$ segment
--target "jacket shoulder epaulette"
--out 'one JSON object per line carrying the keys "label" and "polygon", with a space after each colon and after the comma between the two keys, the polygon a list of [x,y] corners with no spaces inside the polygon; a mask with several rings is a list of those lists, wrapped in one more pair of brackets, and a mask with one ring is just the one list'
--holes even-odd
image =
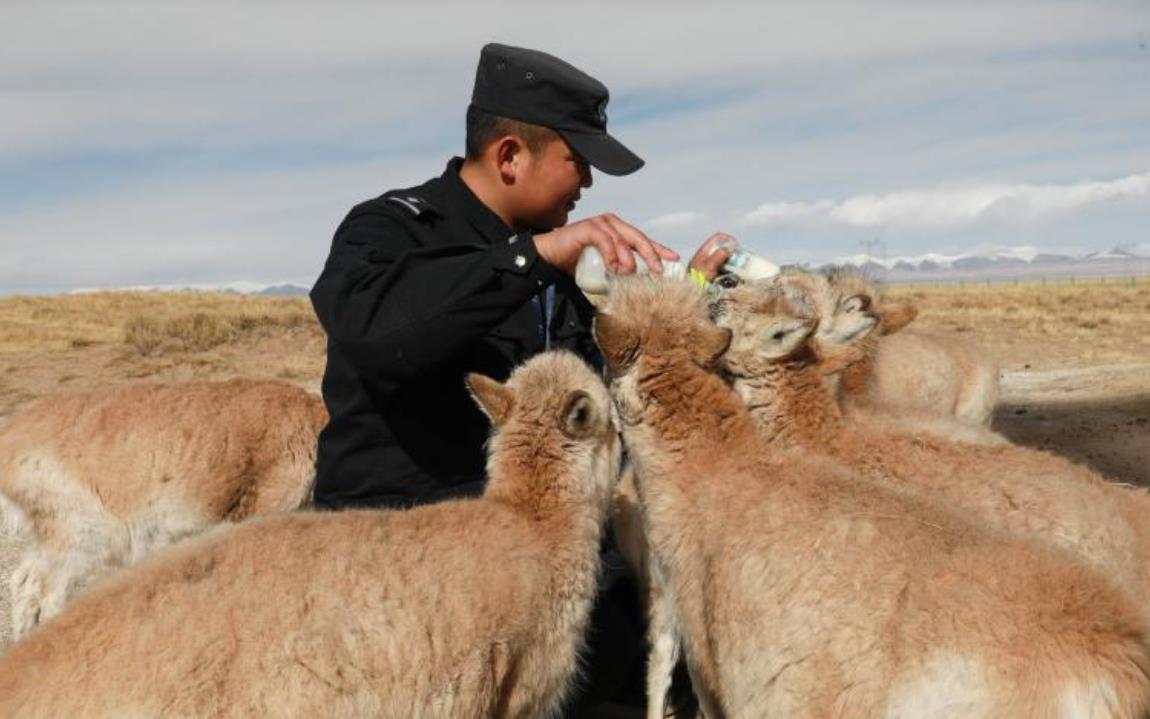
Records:
{"label": "jacket shoulder epaulette", "polygon": [[385,203],[400,208],[416,218],[422,218],[431,214],[443,215],[436,204],[423,193],[418,190],[423,188],[417,188],[410,190],[394,190],[383,194],[381,198]]}

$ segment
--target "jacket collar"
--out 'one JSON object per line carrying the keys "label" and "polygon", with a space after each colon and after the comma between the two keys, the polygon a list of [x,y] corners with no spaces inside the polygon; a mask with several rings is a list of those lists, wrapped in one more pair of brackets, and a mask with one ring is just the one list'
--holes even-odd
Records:
{"label": "jacket collar", "polygon": [[455,156],[448,163],[442,178],[446,190],[445,194],[448,200],[481,235],[489,242],[504,242],[515,233],[500,217],[480,200],[461,179],[459,173],[464,159]]}

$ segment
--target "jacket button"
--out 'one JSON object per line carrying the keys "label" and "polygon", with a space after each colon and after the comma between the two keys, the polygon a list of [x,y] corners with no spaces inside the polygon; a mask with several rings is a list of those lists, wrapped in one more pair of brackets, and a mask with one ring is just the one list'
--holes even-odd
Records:
{"label": "jacket button", "polygon": [[521,268],[525,267],[527,262],[526,258],[522,255],[516,255],[514,259],[514,263],[516,267]]}

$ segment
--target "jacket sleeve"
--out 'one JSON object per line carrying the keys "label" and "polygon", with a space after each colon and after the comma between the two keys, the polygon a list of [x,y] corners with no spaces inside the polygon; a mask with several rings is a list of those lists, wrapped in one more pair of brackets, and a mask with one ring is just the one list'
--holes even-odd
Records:
{"label": "jacket sleeve", "polygon": [[459,243],[431,248],[422,247],[402,221],[380,208],[355,209],[337,229],[330,256],[309,296],[328,338],[357,370],[369,376],[400,379],[424,372],[445,361],[497,325],[558,277],[560,272],[540,258],[529,233],[522,233],[507,241],[486,245],[461,237]]}

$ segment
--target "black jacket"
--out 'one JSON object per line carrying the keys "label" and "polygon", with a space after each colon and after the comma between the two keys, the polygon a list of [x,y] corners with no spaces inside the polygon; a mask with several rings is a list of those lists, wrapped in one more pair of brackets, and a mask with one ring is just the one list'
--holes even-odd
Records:
{"label": "black jacket", "polygon": [[[464,376],[477,371],[503,381],[517,365],[548,347],[569,349],[598,365],[598,354],[589,331],[593,309],[568,276],[547,264],[537,253],[530,233],[514,233],[466,187],[458,175],[462,160],[454,158],[442,176],[417,187],[389,192],[354,207],[337,229],[324,270],[311,291],[311,299],[329,342],[322,394],[332,419],[319,438],[315,499],[320,506],[407,506],[482,492],[485,471],[484,448],[490,425],[466,392]],[[544,316],[550,315],[549,332],[544,331]]]}

